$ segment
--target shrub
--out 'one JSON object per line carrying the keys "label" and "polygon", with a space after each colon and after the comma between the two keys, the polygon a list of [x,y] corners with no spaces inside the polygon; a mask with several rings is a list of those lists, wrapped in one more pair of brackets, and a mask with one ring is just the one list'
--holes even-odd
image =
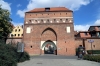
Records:
{"label": "shrub", "polygon": [[100,62],[100,55],[86,55],[82,58],[85,60],[88,60],[93,61]]}
{"label": "shrub", "polygon": [[87,50],[88,55],[89,54],[93,53],[94,54],[100,54],[100,50]]}
{"label": "shrub", "polygon": [[[9,46],[4,43],[0,43],[0,66],[17,66],[17,61],[16,63],[17,60],[15,58],[16,56],[14,51],[13,53],[13,50],[9,50],[13,48],[14,47]],[[15,57],[14,57],[14,56],[15,56]]]}
{"label": "shrub", "polygon": [[17,66],[17,62],[22,62],[26,60],[29,60],[30,59],[30,55],[29,57],[28,53],[25,52],[21,53],[17,52],[17,48],[12,46],[11,44],[5,44],[5,43],[0,41],[0,66]]}
{"label": "shrub", "polygon": [[23,62],[23,61],[31,59],[30,58],[30,57],[27,52],[21,52],[23,53],[19,52],[18,53],[17,55],[18,57],[17,61],[19,62]]}

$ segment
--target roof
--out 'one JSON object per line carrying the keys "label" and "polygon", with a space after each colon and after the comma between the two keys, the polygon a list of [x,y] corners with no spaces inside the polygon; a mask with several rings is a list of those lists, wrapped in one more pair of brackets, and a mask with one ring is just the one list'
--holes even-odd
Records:
{"label": "roof", "polygon": [[48,12],[60,12],[58,11],[68,12],[66,11],[72,12],[72,10],[67,9],[69,8],[63,7],[50,7],[52,8],[49,7],[45,8],[36,8],[25,13],[39,12],[47,12],[46,10],[46,9],[50,9]]}
{"label": "roof", "polygon": [[100,26],[90,26],[88,30],[89,31],[91,27],[94,27],[94,29],[97,29],[95,27],[99,27],[100,27]]}

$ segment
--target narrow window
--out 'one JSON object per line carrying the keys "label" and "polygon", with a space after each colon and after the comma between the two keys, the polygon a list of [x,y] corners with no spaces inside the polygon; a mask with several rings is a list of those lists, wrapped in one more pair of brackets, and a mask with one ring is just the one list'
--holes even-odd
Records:
{"label": "narrow window", "polygon": [[47,19],[47,22],[49,22],[49,19]]}
{"label": "narrow window", "polygon": [[31,20],[28,21],[31,22]]}
{"label": "narrow window", "polygon": [[20,34],[17,35],[20,36]]}
{"label": "narrow window", "polygon": [[43,19],[41,19],[41,22],[43,22]]}
{"label": "narrow window", "polygon": [[19,31],[20,33],[20,28]]}
{"label": "narrow window", "polygon": [[67,49],[66,47],[66,51],[67,53]]}
{"label": "narrow window", "polygon": [[56,21],[56,19],[53,20]]}
{"label": "narrow window", "polygon": [[68,19],[65,20],[68,21]]}
{"label": "narrow window", "polygon": [[13,37],[13,34],[11,34],[11,37]]}
{"label": "narrow window", "polygon": [[62,21],[62,19],[59,20]]}
{"label": "narrow window", "polygon": [[15,35],[16,37],[16,34]]}
{"label": "narrow window", "polygon": [[22,35],[23,37],[23,34]]}
{"label": "narrow window", "polygon": [[17,32],[17,29],[15,29],[15,32]]}
{"label": "narrow window", "polygon": [[38,21],[36,20],[35,20],[36,22]]}
{"label": "narrow window", "polygon": [[93,45],[94,47],[95,49],[95,45]]}
{"label": "narrow window", "polygon": [[32,49],[32,46],[31,47]]}

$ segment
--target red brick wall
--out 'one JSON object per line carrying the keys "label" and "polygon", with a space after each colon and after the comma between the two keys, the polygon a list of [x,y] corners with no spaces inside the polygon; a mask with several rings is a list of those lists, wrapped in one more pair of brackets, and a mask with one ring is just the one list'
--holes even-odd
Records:
{"label": "red brick wall", "polygon": [[[47,23],[40,23],[42,22],[35,24],[25,24],[25,23],[27,20],[27,18],[38,18],[38,19],[42,17],[43,18],[49,18],[54,17],[52,18],[56,19],[56,17],[72,17],[72,12],[42,12],[40,13],[26,13],[25,15],[24,30],[23,42],[25,43],[25,50],[31,55],[36,54],[40,54],[42,52],[43,54],[43,51],[40,51],[40,47],[41,41],[45,41],[49,40],[53,41],[57,41],[57,45],[56,43],[57,49],[57,54],[60,55],[75,55],[75,48],[74,33],[74,28],[73,23],[68,22],[66,23],[61,22],[57,23],[58,22],[54,23],[49,23],[51,22]],[[31,33],[27,34],[29,33],[26,33],[26,29],[27,27],[31,27]],[[68,26],[70,26],[71,32],[72,33],[67,33],[66,28]],[[48,28],[52,29],[50,31],[49,29],[45,31],[45,29],[46,29]],[[69,20],[73,18],[67,18]],[[62,19],[66,19],[64,18],[59,18]]]}
{"label": "red brick wall", "polygon": [[[100,39],[86,39],[85,42],[85,49],[87,50],[91,50],[91,43],[87,42],[90,40],[93,40],[94,42],[93,41],[92,46],[93,50],[100,50]],[[79,39],[80,40],[75,40],[76,45],[76,49],[79,45],[83,45],[83,41]]]}

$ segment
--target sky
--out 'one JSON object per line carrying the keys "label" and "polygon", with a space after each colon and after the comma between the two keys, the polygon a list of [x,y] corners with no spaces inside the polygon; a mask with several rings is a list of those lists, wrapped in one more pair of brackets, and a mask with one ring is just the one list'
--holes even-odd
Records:
{"label": "sky", "polygon": [[39,8],[43,7],[41,8],[50,7],[65,7],[73,11],[74,26],[74,30],[77,31],[84,31],[88,30],[89,27],[95,25],[100,25],[100,0],[0,0],[0,5],[3,5],[1,6],[4,10],[5,9],[9,10],[10,14],[11,12],[10,17],[11,17],[13,21],[12,22],[15,26],[19,25],[23,25],[24,23],[24,16],[25,12],[29,11],[35,8]]}

